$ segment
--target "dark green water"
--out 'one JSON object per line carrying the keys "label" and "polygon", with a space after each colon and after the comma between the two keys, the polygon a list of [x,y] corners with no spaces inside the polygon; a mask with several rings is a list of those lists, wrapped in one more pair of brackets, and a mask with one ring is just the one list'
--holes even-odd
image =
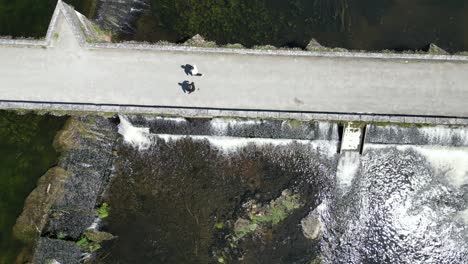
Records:
{"label": "dark green water", "polygon": [[137,22],[137,33],[126,38],[131,39],[156,41],[165,40],[180,42],[198,33],[220,44],[233,43],[240,43],[248,46],[270,44],[276,46],[305,47],[311,38],[315,38],[321,43],[327,46],[361,50],[375,50],[392,49],[397,50],[422,49],[430,43],[434,43],[452,52],[468,50],[468,2],[464,0],[364,0],[355,1],[349,0],[151,0],[151,10]]}
{"label": "dark green water", "polygon": [[23,246],[20,242],[14,239],[12,235],[12,229],[16,221],[23,208],[23,204],[25,199],[35,186],[37,179],[47,171],[56,162],[58,155],[52,147],[53,138],[63,125],[66,118],[62,117],[42,116],[31,114],[23,115],[19,115],[12,112],[0,111],[0,229],[0,264],[10,264],[15,262],[15,259]]}
{"label": "dark green water", "polygon": [[[136,32],[118,37],[117,39],[155,42],[161,40],[176,42],[182,42],[198,33],[220,44],[239,43],[249,46],[269,44],[276,46],[305,47],[311,38],[315,38],[324,45],[331,47],[340,47],[359,50],[379,50],[390,49],[399,51],[424,49],[429,43],[435,43],[451,52],[468,51],[468,2],[464,0],[335,0],[149,0],[151,8],[135,22]],[[55,0],[22,0],[16,1],[0,0],[0,35],[25,36],[39,37],[44,36],[55,4]],[[99,15],[112,16],[116,14],[98,14],[96,6],[97,0],[66,0],[84,14],[95,18]]]}
{"label": "dark green water", "polygon": [[[0,36],[25,37],[40,38],[45,37],[52,15],[57,3],[57,0],[0,0]],[[72,0],[70,1],[65,1],[84,13],[89,10],[92,0]]]}

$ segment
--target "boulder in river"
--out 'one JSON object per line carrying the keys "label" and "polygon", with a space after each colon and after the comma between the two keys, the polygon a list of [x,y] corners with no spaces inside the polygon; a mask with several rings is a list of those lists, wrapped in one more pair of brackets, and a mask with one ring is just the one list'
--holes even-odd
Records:
{"label": "boulder in river", "polygon": [[321,223],[311,212],[305,217],[301,220],[301,224],[304,236],[309,239],[314,240],[318,238],[320,236],[322,227],[321,228]]}

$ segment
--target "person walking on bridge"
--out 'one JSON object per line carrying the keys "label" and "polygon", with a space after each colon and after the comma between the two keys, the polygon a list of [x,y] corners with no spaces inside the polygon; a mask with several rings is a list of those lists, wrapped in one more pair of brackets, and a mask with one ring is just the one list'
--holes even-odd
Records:
{"label": "person walking on bridge", "polygon": [[193,66],[189,64],[188,64],[180,66],[185,70],[186,75],[197,76],[202,76],[202,75],[199,71],[196,65],[194,64]]}
{"label": "person walking on bridge", "polygon": [[194,76],[202,76],[201,72],[200,74],[197,67],[194,63],[192,70],[191,68],[191,75]]}

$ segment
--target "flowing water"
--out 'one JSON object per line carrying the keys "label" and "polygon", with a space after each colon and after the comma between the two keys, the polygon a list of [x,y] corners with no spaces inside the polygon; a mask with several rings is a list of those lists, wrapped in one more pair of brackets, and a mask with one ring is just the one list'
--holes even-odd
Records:
{"label": "flowing water", "polygon": [[23,207],[23,203],[25,199],[35,186],[37,180],[43,174],[57,161],[57,154],[52,146],[52,142],[55,135],[64,124],[65,118],[49,116],[42,116],[31,114],[19,115],[12,112],[0,111],[0,226],[0,264],[9,264],[14,263],[15,259],[23,245],[13,237],[12,232],[16,219],[22,211]]}
{"label": "flowing water", "polygon": [[[125,139],[117,149],[118,157],[112,182],[105,200],[111,205],[111,215],[104,223],[104,229],[119,237],[105,245],[96,262],[111,263],[214,263],[219,256],[230,263],[273,263],[306,263],[317,256],[318,244],[305,238],[298,222],[317,204],[320,182],[330,179],[336,165],[337,137],[337,127],[329,124],[297,124],[284,129],[293,130],[309,138],[296,140],[283,138],[277,139],[198,135],[191,136],[176,134],[187,129],[199,130],[200,134],[207,128],[218,133],[243,134],[250,128],[253,133],[265,123],[275,127],[276,123],[235,120],[209,120],[205,121],[165,118],[133,118],[134,122],[147,123],[149,127],[136,127],[125,118],[121,118],[119,130]],[[233,231],[234,226],[239,218],[247,218],[246,204],[254,201],[260,206],[289,192],[300,197],[300,205],[286,217],[278,214],[279,223],[259,227],[252,235],[241,241],[235,241]],[[264,135],[274,131],[265,129]]]}
{"label": "flowing water", "polygon": [[[96,263],[236,263],[308,263],[319,260],[323,263],[464,263],[468,257],[468,152],[465,128],[428,127],[424,128],[379,127],[369,126],[363,154],[348,152],[337,154],[338,130],[336,125],[323,123],[221,119],[150,118],[139,117],[121,117],[119,132],[124,136],[117,149],[118,155],[112,182],[105,199],[111,206],[111,216],[104,221],[103,229],[117,235],[118,239],[106,243],[96,259]],[[275,222],[256,222],[255,227],[239,239],[234,231],[242,220],[253,219],[252,212],[268,215],[267,211],[257,208],[271,207],[285,194],[300,197],[299,205]],[[307,239],[300,222],[310,213],[320,221],[321,234],[317,240]],[[406,137],[382,137],[381,134],[396,135],[400,133]],[[251,138],[239,137],[246,134],[256,136]],[[293,136],[288,139],[286,130]]]}
{"label": "flowing water", "polygon": [[[465,128],[450,129],[441,127],[423,128],[378,127],[370,126],[363,156],[356,160],[345,156],[348,173],[337,173],[337,181],[345,182],[327,197],[315,211],[325,227],[321,244],[323,263],[465,263],[468,259],[468,220],[466,212],[468,211],[468,147]],[[349,166],[351,160],[357,164]]]}

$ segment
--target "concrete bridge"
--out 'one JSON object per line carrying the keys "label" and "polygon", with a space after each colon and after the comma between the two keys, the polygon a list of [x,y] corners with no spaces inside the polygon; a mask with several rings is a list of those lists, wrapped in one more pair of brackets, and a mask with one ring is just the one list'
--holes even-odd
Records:
{"label": "concrete bridge", "polygon": [[[348,120],[459,124],[468,124],[468,57],[461,56],[360,53],[326,53],[286,50],[266,50],[207,48],[137,44],[92,43],[86,41],[86,22],[71,8],[59,0],[45,40],[39,41],[15,40],[0,40],[0,108],[44,108],[73,110],[171,113],[191,115],[233,115],[255,117],[308,118]],[[186,76],[180,65],[195,63],[204,75],[200,77]],[[198,89],[190,95],[184,93],[178,84],[185,80],[194,81]]]}

